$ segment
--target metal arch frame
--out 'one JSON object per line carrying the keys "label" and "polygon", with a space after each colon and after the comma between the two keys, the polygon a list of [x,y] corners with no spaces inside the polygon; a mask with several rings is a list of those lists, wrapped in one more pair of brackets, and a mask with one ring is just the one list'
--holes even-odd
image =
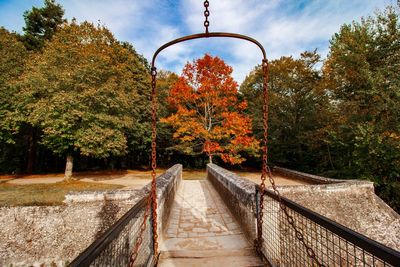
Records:
{"label": "metal arch frame", "polygon": [[[157,157],[156,139],[157,103],[156,84],[157,68],[154,66],[158,55],[165,49],[173,45],[187,41],[196,39],[209,38],[231,38],[243,40],[253,43],[262,51],[263,85],[264,102],[263,106],[264,136],[263,159],[263,163],[260,189],[261,187],[262,193],[265,188],[265,184],[264,183],[267,176],[270,171],[267,165],[268,159],[268,150],[267,146],[268,138],[268,91],[267,87],[268,73],[268,63],[265,50],[261,43],[253,38],[243,35],[234,33],[222,32],[208,32],[208,23],[206,26],[207,18],[205,24],[206,29],[206,33],[201,33],[189,35],[170,41],[159,47],[153,55],[151,63],[152,89],[151,93],[152,111],[152,148],[151,152],[152,162],[152,185],[151,194],[153,213],[153,222],[152,224],[153,228],[154,250],[156,255],[158,252],[158,244],[157,237],[158,239],[157,226],[157,213],[155,212],[157,209],[156,186],[156,171],[157,165],[156,161]],[[260,250],[262,226],[263,195],[261,193],[260,212],[257,225],[258,231],[258,238],[255,242],[255,246]],[[275,190],[274,182],[272,184]],[[205,5],[206,8],[209,7]]]}
{"label": "metal arch frame", "polygon": [[185,36],[171,41],[167,43],[166,43],[157,49],[153,56],[151,64],[152,71],[155,70],[155,63],[156,59],[160,52],[161,52],[165,49],[175,44],[191,40],[205,38],[221,37],[239,39],[248,41],[254,44],[259,47],[262,53],[263,57],[263,61],[267,61],[265,49],[264,48],[258,41],[253,38],[244,35],[232,33],[222,32],[208,32],[206,33],[202,33]]}

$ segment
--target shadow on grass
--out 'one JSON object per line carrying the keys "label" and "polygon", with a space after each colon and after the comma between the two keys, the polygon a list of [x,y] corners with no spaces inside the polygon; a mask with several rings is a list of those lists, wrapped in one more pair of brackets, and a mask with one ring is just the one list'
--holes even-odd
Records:
{"label": "shadow on grass", "polygon": [[124,186],[117,185],[94,183],[75,181],[66,182],[66,181],[49,184],[36,184],[22,185],[8,184],[6,183],[0,184],[0,206],[35,206],[58,205],[62,205],[66,194],[70,192],[95,191],[113,190],[121,188]]}

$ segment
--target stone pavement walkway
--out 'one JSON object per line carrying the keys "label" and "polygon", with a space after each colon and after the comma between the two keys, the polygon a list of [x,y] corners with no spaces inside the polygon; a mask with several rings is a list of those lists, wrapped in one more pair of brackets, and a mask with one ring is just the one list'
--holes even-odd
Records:
{"label": "stone pavement walkway", "polygon": [[229,266],[263,266],[262,262],[254,253],[252,244],[249,244],[238,224],[222,200],[208,180],[183,180],[177,192],[172,209],[167,228],[160,246],[162,252],[160,257],[159,266],[216,266],[226,264]]}

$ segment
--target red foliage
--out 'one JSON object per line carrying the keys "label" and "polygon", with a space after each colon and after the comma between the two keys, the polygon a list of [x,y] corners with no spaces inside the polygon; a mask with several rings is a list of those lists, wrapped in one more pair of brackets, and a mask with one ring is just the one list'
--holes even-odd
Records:
{"label": "red foliage", "polygon": [[241,112],[247,107],[247,102],[238,100],[238,85],[231,76],[233,70],[222,59],[206,54],[204,57],[196,60],[192,63],[187,63],[180,78],[171,89],[168,99],[169,104],[176,109],[175,113],[167,118],[161,120],[173,126],[175,130],[174,137],[178,139],[185,152],[190,153],[194,153],[200,149],[209,156],[218,155],[226,162],[233,164],[242,163],[245,159],[238,153],[245,150],[251,153],[255,153],[259,147],[259,142],[252,137],[251,124],[251,119]]}

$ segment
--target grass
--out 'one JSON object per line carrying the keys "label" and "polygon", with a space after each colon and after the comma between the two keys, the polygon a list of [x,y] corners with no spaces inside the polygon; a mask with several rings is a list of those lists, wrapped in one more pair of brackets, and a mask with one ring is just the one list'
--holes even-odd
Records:
{"label": "grass", "polygon": [[72,191],[76,192],[83,191],[89,191],[110,190],[122,188],[124,186],[106,184],[75,181],[66,182],[66,181],[49,184],[40,184],[18,185],[3,183],[0,184],[0,206],[16,206],[61,205],[64,199],[66,194]]}

